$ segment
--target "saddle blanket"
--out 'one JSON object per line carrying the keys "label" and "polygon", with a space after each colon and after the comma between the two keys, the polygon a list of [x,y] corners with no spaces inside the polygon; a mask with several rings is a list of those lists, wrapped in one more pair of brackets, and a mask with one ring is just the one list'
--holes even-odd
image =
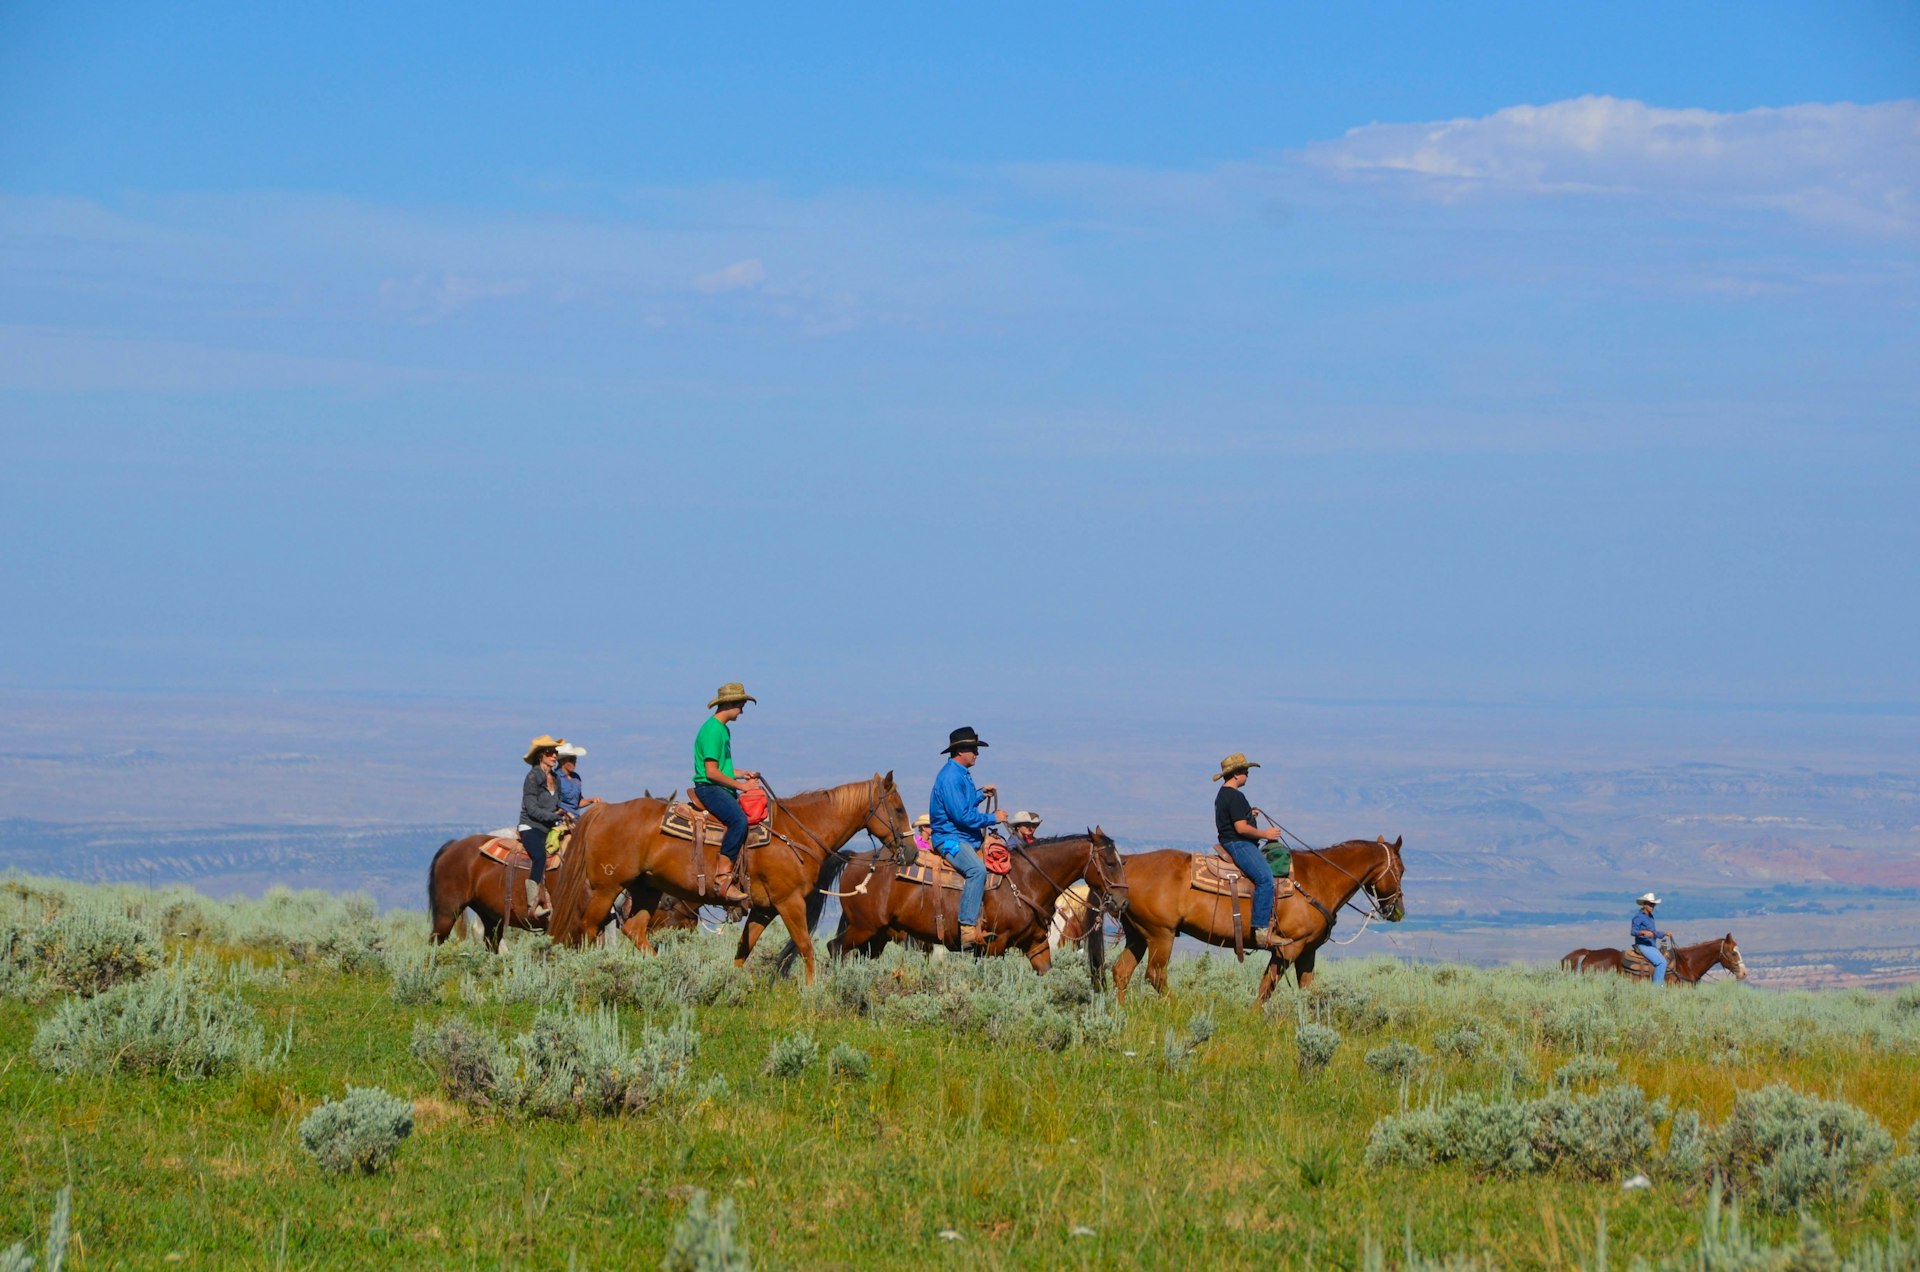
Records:
{"label": "saddle blanket", "polygon": [[[480,853],[492,860],[505,864],[511,869],[531,871],[531,859],[519,842],[516,831],[495,832],[495,836],[481,846]],[[548,871],[556,870],[572,836],[570,831],[561,836],[556,846],[550,849],[547,860]]]}
{"label": "saddle blanket", "polygon": [[1651,978],[1653,971],[1652,963],[1635,948],[1630,947],[1622,952],[1622,968],[1631,975]]}
{"label": "saddle blanket", "polygon": [[[669,805],[664,818],[662,829],[667,836],[690,842],[694,841],[694,825],[695,811],[690,804],[677,803]],[[771,842],[771,822],[763,822],[750,827],[743,847],[750,849],[765,846]],[[705,817],[706,832],[703,844],[718,845],[724,837],[725,825],[709,815]]]}
{"label": "saddle blanket", "polygon": [[[1226,857],[1215,854],[1195,853],[1191,859],[1189,885],[1194,891],[1220,896],[1249,898],[1253,895],[1254,885],[1237,865]],[[1295,889],[1291,877],[1276,878],[1276,903],[1290,894]]]}
{"label": "saddle blanket", "polygon": [[[898,878],[902,881],[919,884],[935,885],[952,890],[960,890],[965,884],[965,878],[938,853],[931,850],[921,849],[916,852],[916,862],[899,870]],[[999,888],[1007,877],[990,871],[987,877],[987,890]]]}

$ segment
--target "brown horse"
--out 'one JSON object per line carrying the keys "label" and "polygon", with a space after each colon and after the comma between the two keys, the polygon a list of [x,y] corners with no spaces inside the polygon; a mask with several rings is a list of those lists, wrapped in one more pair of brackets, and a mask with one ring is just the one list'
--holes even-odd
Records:
{"label": "brown horse", "polygon": [[[1124,908],[1127,886],[1124,866],[1115,842],[1096,826],[1082,835],[1042,838],[1026,844],[1009,843],[1013,867],[1001,886],[986,891],[980,925],[989,935],[983,953],[998,955],[1017,948],[1038,972],[1046,972],[1053,960],[1047,937],[1057,898],[1073,882],[1085,878],[1096,905]],[[839,929],[828,950],[835,958],[852,949],[876,955],[891,941],[915,939],[959,950],[958,892],[939,886],[902,881],[893,859],[883,852],[852,857],[841,876],[842,915]],[[1088,952],[1096,984],[1104,975],[1104,952],[1098,937],[1089,935]]]}
{"label": "brown horse", "polygon": [[[1747,971],[1733,934],[1728,933],[1724,937],[1674,949],[1668,956],[1667,983],[1697,984],[1714,966],[1723,966],[1739,980],[1747,979]],[[1563,967],[1582,972],[1612,972],[1644,980],[1651,980],[1651,970],[1626,964],[1621,949],[1603,947],[1572,952],[1561,961]],[[1575,961],[1575,954],[1583,956]]]}
{"label": "brown horse", "polygon": [[[1286,945],[1273,952],[1257,993],[1257,1003],[1270,996],[1289,964],[1302,990],[1311,986],[1318,949],[1330,938],[1336,912],[1363,888],[1380,916],[1394,923],[1404,918],[1402,840],[1387,842],[1383,836],[1374,841],[1350,840],[1324,849],[1294,852],[1291,876],[1298,888],[1276,899],[1276,926]],[[1174,849],[1134,855],[1126,861],[1130,903],[1119,917],[1126,947],[1113,967],[1117,995],[1123,1001],[1130,977],[1144,955],[1147,982],[1164,995],[1167,991],[1167,970],[1176,936],[1183,934],[1216,946],[1235,947],[1235,914],[1240,948],[1253,947],[1250,900],[1242,898],[1236,907],[1228,898],[1196,891],[1189,886],[1192,854]]]}
{"label": "brown horse", "polygon": [[[485,833],[448,841],[435,853],[429,867],[428,898],[434,945],[448,941],[464,911],[471,910],[479,920],[482,937],[489,950],[497,953],[506,928],[543,932],[547,925],[546,916],[529,917],[523,886],[528,873],[527,866],[511,867],[484,855],[479,849],[495,836]],[[635,903],[629,896],[626,906],[610,914],[609,919],[630,923],[626,910]],[[691,927],[694,921],[675,914],[662,926]]]}
{"label": "brown horse", "polygon": [[[807,899],[827,859],[862,829],[897,850],[911,841],[909,819],[891,772],[828,789],[770,801],[771,843],[743,854],[749,899],[735,963],[743,966],[773,916],[781,918],[805,962],[808,983],[814,979],[814,945],[805,919]],[[627,889],[636,897],[635,917],[623,929],[638,948],[651,953],[646,926],[660,894],[699,905],[703,902],[691,843],[664,835],[665,801],[641,799],[593,807],[577,823],[573,843],[554,889],[555,905],[550,928],[555,941],[578,945],[597,929],[620,890]],[[705,873],[710,887],[718,854],[709,847]]]}
{"label": "brown horse", "polygon": [[470,908],[480,920],[485,944],[496,953],[507,926],[536,931],[540,925],[530,919],[522,888],[528,872],[524,866],[516,870],[481,853],[480,848],[496,836],[483,833],[447,841],[435,853],[429,867],[428,898],[434,944],[445,943],[462,913]]}

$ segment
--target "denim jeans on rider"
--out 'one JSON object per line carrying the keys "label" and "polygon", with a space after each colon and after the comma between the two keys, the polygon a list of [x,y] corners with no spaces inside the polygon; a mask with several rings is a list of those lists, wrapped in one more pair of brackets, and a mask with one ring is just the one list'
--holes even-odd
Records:
{"label": "denim jeans on rider", "polygon": [[1264,856],[1258,842],[1241,840],[1223,845],[1235,863],[1253,881],[1255,888],[1252,904],[1252,930],[1258,931],[1268,926],[1272,918],[1275,894],[1275,879],[1271,868]]}
{"label": "denim jeans on rider", "polygon": [[519,830],[520,843],[531,859],[531,881],[537,884],[543,882],[547,860],[546,843],[549,828],[535,826],[530,826]]}
{"label": "denim jeans on rider", "polygon": [[727,827],[720,851],[729,861],[736,864],[749,829],[748,818],[731,788],[703,783],[694,787],[697,796],[708,811]]}
{"label": "denim jeans on rider", "polygon": [[1668,963],[1664,956],[1656,944],[1642,942],[1636,944],[1637,951],[1649,960],[1653,967],[1653,984],[1664,984]]}
{"label": "denim jeans on rider", "polygon": [[977,851],[971,844],[961,840],[950,840],[938,845],[938,850],[965,878],[958,909],[958,920],[963,925],[977,924],[982,910],[988,872]]}

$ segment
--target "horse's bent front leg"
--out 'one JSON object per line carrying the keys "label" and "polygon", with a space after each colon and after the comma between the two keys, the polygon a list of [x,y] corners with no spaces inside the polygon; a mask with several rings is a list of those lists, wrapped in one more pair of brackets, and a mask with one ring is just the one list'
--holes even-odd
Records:
{"label": "horse's bent front leg", "polygon": [[1053,952],[1043,933],[1038,941],[1025,951],[1027,957],[1035,972],[1039,974],[1045,974],[1051,967]]}
{"label": "horse's bent front leg", "polygon": [[1146,977],[1149,984],[1165,997],[1170,994],[1168,972],[1175,935],[1172,929],[1149,937]]}
{"label": "horse's bent front leg", "polygon": [[749,908],[737,946],[735,963],[735,967],[744,967],[758,940],[770,921],[763,910]]}
{"label": "horse's bent front leg", "polygon": [[1124,1004],[1128,986],[1134,971],[1148,948],[1145,936],[1123,923],[1124,949],[1116,960],[1112,971],[1116,993],[1116,1002]]}

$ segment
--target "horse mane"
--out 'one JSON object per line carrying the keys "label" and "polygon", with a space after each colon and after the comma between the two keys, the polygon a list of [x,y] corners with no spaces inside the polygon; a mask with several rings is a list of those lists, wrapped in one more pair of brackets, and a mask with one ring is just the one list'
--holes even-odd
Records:
{"label": "horse mane", "polygon": [[[1076,834],[1067,834],[1037,837],[1030,843],[1022,843],[1017,846],[1024,848],[1031,848],[1055,845],[1065,842],[1083,840],[1091,840],[1093,835],[1088,831],[1083,831]],[[1009,847],[1013,846],[1014,841],[1009,840]]]}

